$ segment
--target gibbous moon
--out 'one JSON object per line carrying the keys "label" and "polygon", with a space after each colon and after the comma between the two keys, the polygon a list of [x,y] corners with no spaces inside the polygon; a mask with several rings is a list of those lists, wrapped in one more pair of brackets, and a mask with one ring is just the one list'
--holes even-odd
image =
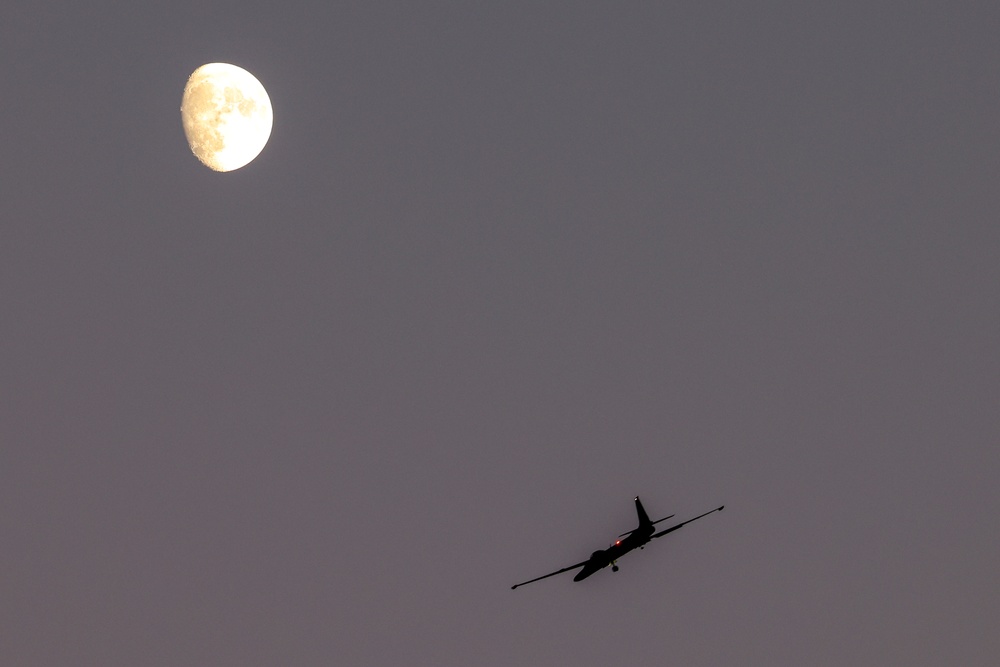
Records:
{"label": "gibbous moon", "polygon": [[202,163],[214,170],[224,172],[235,170],[249,163],[261,152],[268,140],[272,126],[272,110],[269,98],[264,88],[254,76],[240,67],[223,63],[211,63],[199,67],[190,77],[184,90],[181,108],[183,127],[191,150]]}

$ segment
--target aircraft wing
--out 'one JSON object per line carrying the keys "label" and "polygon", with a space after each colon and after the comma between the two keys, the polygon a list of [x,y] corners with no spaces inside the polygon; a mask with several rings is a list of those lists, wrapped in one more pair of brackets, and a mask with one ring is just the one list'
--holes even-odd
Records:
{"label": "aircraft wing", "polygon": [[[656,521],[651,522],[651,525],[655,525],[669,519],[674,517],[675,515],[673,514]],[[619,535],[618,537],[624,537],[634,532],[639,529],[633,529],[632,531],[628,531]]]}
{"label": "aircraft wing", "polygon": [[571,570],[578,568],[586,564],[589,561],[585,561],[566,567],[542,576],[523,582],[513,585],[512,590],[524,585],[531,583]]}
{"label": "aircraft wing", "polygon": [[666,529],[660,532],[654,534],[649,538],[651,539],[660,537],[676,530],[687,524],[717,511],[722,511],[725,507],[720,505],[720,507],[688,520]]}

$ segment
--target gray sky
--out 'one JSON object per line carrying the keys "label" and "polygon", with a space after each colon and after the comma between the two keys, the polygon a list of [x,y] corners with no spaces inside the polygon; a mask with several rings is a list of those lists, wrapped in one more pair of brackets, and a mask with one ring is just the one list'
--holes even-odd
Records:
{"label": "gray sky", "polygon": [[[17,666],[344,665],[994,665],[1000,650],[1000,487],[1000,6],[986,2],[668,3],[643,8],[592,2],[174,2],[150,9],[139,3],[7,3],[0,11],[0,307],[0,662]],[[214,60],[240,65],[258,76],[274,103],[274,131],[261,156],[238,172],[214,174],[189,154],[178,112],[187,75]],[[723,503],[728,507],[577,585],[566,574],[512,592],[509,585],[581,560],[633,525],[636,493],[652,515],[688,518]]]}

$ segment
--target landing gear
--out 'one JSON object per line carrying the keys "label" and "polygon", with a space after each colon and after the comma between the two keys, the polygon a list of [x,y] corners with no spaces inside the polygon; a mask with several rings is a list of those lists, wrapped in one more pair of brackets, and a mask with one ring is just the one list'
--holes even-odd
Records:
{"label": "landing gear", "polygon": [[615,564],[613,564],[612,567],[612,571],[615,572],[619,571],[619,567]]}

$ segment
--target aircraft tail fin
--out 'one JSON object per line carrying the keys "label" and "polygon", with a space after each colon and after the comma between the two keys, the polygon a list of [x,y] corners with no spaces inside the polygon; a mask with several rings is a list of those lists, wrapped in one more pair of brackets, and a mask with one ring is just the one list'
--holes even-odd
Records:
{"label": "aircraft tail fin", "polygon": [[676,515],[671,515],[655,521],[650,520],[639,498],[640,497],[635,497],[635,503],[639,524],[638,528],[633,531],[629,531],[618,536],[623,537],[633,532],[647,530],[651,533],[652,526],[671,518]]}
{"label": "aircraft tail fin", "polygon": [[647,526],[653,526],[638,496],[635,499],[636,509],[640,528]]}

